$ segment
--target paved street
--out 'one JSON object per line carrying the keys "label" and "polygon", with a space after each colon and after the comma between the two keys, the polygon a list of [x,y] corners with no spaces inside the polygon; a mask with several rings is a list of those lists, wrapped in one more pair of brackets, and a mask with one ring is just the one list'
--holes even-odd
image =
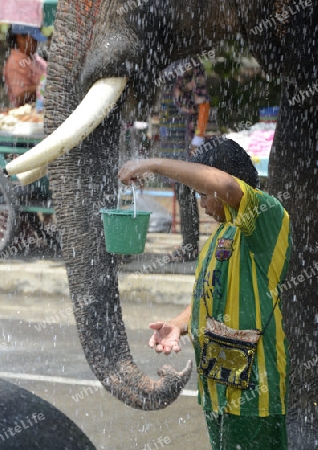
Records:
{"label": "paved street", "polygon": [[[70,310],[71,304],[67,294],[67,283],[61,258],[57,255],[39,261],[34,253],[27,258],[10,260],[0,265],[3,288],[0,294],[0,348],[1,354],[0,377],[15,383],[48,401],[66,414],[86,433],[97,449],[129,449],[152,450],[163,448],[178,450],[185,449],[208,450],[209,446],[202,412],[196,401],[196,375],[195,370],[182,396],[172,405],[164,410],[153,412],[137,411],[125,406],[101,388],[89,369],[82,352],[77,335],[73,316]],[[173,274],[167,275],[166,290],[171,288],[171,295],[161,294],[165,299],[164,306],[160,299],[160,277],[156,283],[157,293],[149,294],[147,286],[142,287],[133,294],[134,288],[128,293],[128,289],[122,293],[122,305],[131,351],[138,366],[146,374],[156,379],[156,370],[168,361],[180,371],[189,359],[194,357],[191,344],[186,341],[180,354],[172,356],[157,355],[146,345],[151,334],[148,330],[148,322],[173,317],[185,306],[190,297],[194,266],[192,262],[168,269]],[[170,301],[173,297],[173,281],[178,284],[178,277],[187,277],[185,296],[175,304]],[[130,267],[122,266],[123,278],[133,275],[142,263],[137,258],[129,263]],[[166,248],[161,241],[160,252]],[[151,273],[152,285],[156,275]],[[16,288],[12,280],[18,279]],[[157,252],[152,244],[153,255]],[[151,256],[144,254],[150,260]]]}

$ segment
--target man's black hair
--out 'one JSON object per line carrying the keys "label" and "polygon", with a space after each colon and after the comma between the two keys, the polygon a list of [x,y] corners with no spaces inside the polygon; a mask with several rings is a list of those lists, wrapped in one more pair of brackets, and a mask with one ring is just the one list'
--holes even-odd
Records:
{"label": "man's black hair", "polygon": [[221,170],[242,180],[254,188],[259,188],[259,177],[256,169],[252,162],[250,157],[247,153],[239,144],[232,140],[221,136],[208,139],[204,144],[199,147],[191,158],[190,162],[203,164]]}

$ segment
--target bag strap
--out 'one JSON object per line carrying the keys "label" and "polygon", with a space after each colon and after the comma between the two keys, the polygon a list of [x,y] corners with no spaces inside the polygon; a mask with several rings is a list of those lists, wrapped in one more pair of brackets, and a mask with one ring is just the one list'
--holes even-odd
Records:
{"label": "bag strap", "polygon": [[[204,280],[205,276],[212,253],[212,243],[211,241],[210,247],[206,255],[204,267],[201,268],[201,274],[200,274],[203,279],[203,282],[202,280],[198,280],[198,285],[200,281],[200,285],[202,282],[202,295],[201,293],[206,308],[207,314],[208,317],[208,308],[206,300],[204,293]],[[275,309],[279,301],[279,297],[278,297],[267,321],[263,329],[263,330],[260,331],[260,335],[264,335],[265,332],[273,316],[274,312]]]}
{"label": "bag strap", "polygon": [[278,303],[279,299],[279,297],[278,297],[272,310],[268,320],[262,331],[259,332],[261,333],[259,334],[264,335],[267,328],[273,316],[274,312],[275,309]]}

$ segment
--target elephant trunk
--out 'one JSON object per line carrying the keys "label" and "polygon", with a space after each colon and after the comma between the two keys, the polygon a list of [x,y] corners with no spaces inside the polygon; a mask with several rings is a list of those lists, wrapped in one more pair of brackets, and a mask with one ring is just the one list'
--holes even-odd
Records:
{"label": "elephant trunk", "polygon": [[136,409],[151,410],[163,409],[172,403],[176,399],[187,382],[191,373],[191,361],[188,361],[186,368],[181,372],[176,372],[174,368],[166,364],[157,372],[161,379],[157,381],[152,380],[141,373],[136,365],[131,361],[127,360],[117,363],[115,371],[114,368],[108,372],[106,367],[106,374],[101,381],[106,390],[126,404]]}
{"label": "elephant trunk", "polygon": [[106,252],[101,218],[99,210],[101,206],[108,208],[115,205],[117,198],[117,173],[118,167],[117,142],[118,132],[114,126],[118,118],[105,120],[105,128],[100,126],[78,147],[72,150],[72,154],[64,155],[49,167],[49,175],[59,228],[62,238],[62,248],[69,280],[70,289],[79,337],[87,360],[95,375],[107,390],[119,399],[132,407],[140,409],[155,409],[164,408],[175,400],[190,377],[191,367],[190,362],[182,373],[177,373],[172,367],[163,367],[160,372],[161,379],[157,381],[151,380],[141,373],[133,361],[128,344],[119,297],[116,255]]}

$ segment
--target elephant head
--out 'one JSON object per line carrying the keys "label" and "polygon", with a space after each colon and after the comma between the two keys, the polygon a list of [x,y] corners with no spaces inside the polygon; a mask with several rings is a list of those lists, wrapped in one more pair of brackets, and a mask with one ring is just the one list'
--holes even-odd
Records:
{"label": "elephant head", "polygon": [[[136,367],[130,354],[121,313],[117,283],[117,264],[115,256],[105,252],[100,217],[94,215],[94,205],[104,203],[105,207],[112,207],[117,197],[118,144],[119,124],[128,99],[132,97],[138,106],[134,118],[149,107],[159,71],[172,61],[210,49],[217,41],[236,38],[238,31],[268,75],[282,75],[282,102],[270,164],[270,180],[272,193],[290,191],[290,201],[285,205],[293,218],[295,237],[299,251],[292,265],[292,270],[299,273],[299,266],[310,265],[318,251],[316,190],[317,170],[314,149],[317,145],[317,127],[318,117],[316,95],[292,106],[289,101],[298,90],[314,83],[317,75],[317,28],[312,6],[317,7],[317,0],[300,1],[297,7],[289,0],[261,1],[230,0],[206,1],[197,0],[165,2],[161,0],[113,1],[59,0],[49,61],[45,106],[47,140],[7,166],[7,173],[20,173],[20,179],[38,176],[49,162],[49,177],[59,228],[63,231],[62,246],[80,339],[87,360],[94,373],[108,391],[135,408],[154,409],[164,407],[175,399],[190,376],[190,365],[181,374],[168,367],[162,368],[160,381],[148,380]],[[316,280],[309,283],[294,287],[287,295],[288,336],[305,340],[307,350],[292,341],[295,386],[310,386],[311,390],[304,387],[301,403],[296,392],[292,397],[293,417],[308,431],[306,440],[302,434],[301,445],[313,442],[314,424],[317,412],[311,397],[317,394],[317,375],[312,380],[298,369],[301,361],[310,360],[318,353],[314,319],[306,323],[302,306],[305,301],[308,315],[316,318],[314,301],[307,302],[317,290]],[[303,324],[296,327],[293,320],[298,315],[304,317]],[[304,220],[310,210],[311,221]],[[298,302],[290,301],[297,296]]]}

